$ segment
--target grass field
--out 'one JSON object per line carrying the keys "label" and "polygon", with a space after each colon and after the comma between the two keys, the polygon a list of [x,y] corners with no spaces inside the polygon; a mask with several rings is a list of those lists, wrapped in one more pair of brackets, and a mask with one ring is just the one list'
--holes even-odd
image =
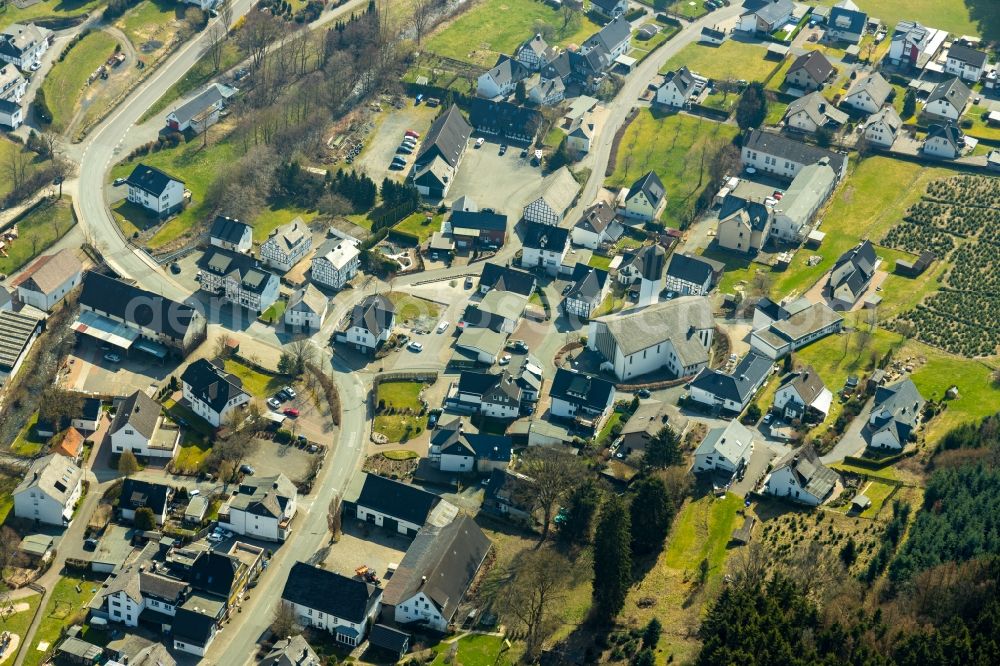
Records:
{"label": "grass field", "polygon": [[[35,613],[41,601],[41,595],[33,594],[18,601],[21,603],[27,603],[30,607],[23,611],[13,614],[4,621],[4,630],[23,638],[27,632]],[[13,663],[17,651],[13,651],[0,664],[4,664]]]}
{"label": "grass field", "polygon": [[431,237],[435,231],[439,231],[443,215],[436,214],[430,217],[424,211],[419,211],[398,222],[393,228],[396,231],[412,234],[416,237],[419,243],[422,243]]}
{"label": "grass field", "polygon": [[377,397],[377,402],[385,401],[386,408],[403,409],[410,409],[418,412],[423,406],[419,398],[420,393],[424,386],[421,382],[398,381],[380,383],[378,388]]}
{"label": "grass field", "polygon": [[734,293],[737,286],[750,284],[757,272],[770,272],[771,267],[754,262],[741,253],[730,252],[711,248],[706,248],[700,255],[713,260],[723,262],[725,266],[724,273],[718,284],[719,291],[723,293]]}
{"label": "grass field", "polygon": [[184,6],[168,0],[144,0],[124,14],[114,24],[123,32],[135,48],[139,58],[147,61],[155,58],[167,49],[182,27]]}
{"label": "grass field", "polygon": [[10,446],[10,452],[16,455],[30,457],[39,453],[47,440],[37,435],[34,430],[38,420],[38,412],[36,411],[27,422],[24,427]]}
{"label": "grass field", "polygon": [[51,130],[60,133],[67,129],[77,110],[82,91],[86,87],[88,78],[112,55],[119,41],[107,32],[94,31],[85,37],[71,49],[64,60],[55,64],[42,85],[47,103],[52,114]]}
{"label": "grass field", "polygon": [[288,383],[288,379],[259,371],[235,359],[226,359],[225,364],[225,371],[239,377],[243,383],[243,388],[256,397],[265,398],[279,390]]}
{"label": "grass field", "polygon": [[[979,27],[973,19],[969,8],[970,4],[980,4],[985,12],[989,12],[989,5],[985,2],[970,2],[966,0],[856,0],[855,4],[870,15],[879,17],[890,29],[901,19],[915,20],[927,26],[946,30],[956,35],[979,34]],[[815,0],[812,5],[832,6],[839,0]],[[993,35],[989,38],[996,39],[999,35]]]}
{"label": "grass field", "polygon": [[396,320],[402,322],[416,320],[417,318],[424,317],[436,320],[440,312],[440,306],[430,301],[400,292],[391,292],[386,296],[394,304]]}
{"label": "grass field", "polygon": [[606,271],[609,270],[612,258],[597,254],[593,254],[588,262],[588,266]]}
{"label": "grass field", "polygon": [[665,115],[647,108],[640,110],[626,131],[618,147],[614,173],[607,179],[606,186],[616,188],[627,187],[650,170],[655,171],[662,181],[668,193],[666,208],[661,218],[666,225],[676,228],[693,216],[695,204],[701,191],[708,185],[708,167],[716,149],[732,141],[737,133],[737,128],[685,115]]}
{"label": "grass field", "polygon": [[191,474],[199,472],[206,463],[212,448],[209,440],[189,431],[185,430],[181,441],[179,450],[173,461],[173,467],[178,473]]}
{"label": "grass field", "polygon": [[[174,106],[179,99],[209,82],[218,73],[214,68],[212,60],[209,56],[204,56],[176,83],[167,90],[162,97],[154,103],[139,121],[144,122],[153,116],[167,108]],[[244,58],[234,40],[231,39],[225,42],[220,63],[220,71],[226,71],[235,66]]]}
{"label": "grass field", "polygon": [[[8,139],[4,135],[0,134],[0,165],[3,165],[4,171],[4,177],[0,179],[0,200],[9,194],[13,186],[12,180],[8,175],[6,171],[7,167],[11,162],[15,153],[19,151],[27,151],[22,145]],[[35,170],[35,159],[37,156],[32,153],[26,153],[25,157],[32,157],[31,162],[28,166],[27,175],[31,175]]]}
{"label": "grass field", "polygon": [[421,382],[412,382],[400,381],[381,383],[378,388],[376,399],[378,406],[384,402],[385,409],[402,410],[411,410],[413,414],[380,414],[376,416],[373,428],[376,432],[384,434],[390,442],[406,441],[411,435],[419,434],[427,425],[427,414],[418,414],[424,407],[419,398],[420,393],[424,386]]}
{"label": "grass field", "polygon": [[895,490],[895,486],[878,481],[868,482],[861,492],[871,500],[871,506],[860,514],[862,518],[872,518],[876,517],[887,499]]}
{"label": "grass field", "polygon": [[260,315],[260,319],[265,322],[271,324],[276,324],[282,320],[287,305],[287,301],[279,299],[268,308]]}
{"label": "grass field", "polygon": [[[64,576],[55,585],[47,605],[41,612],[41,621],[34,636],[32,644],[25,650],[23,664],[30,666],[37,666],[42,663],[48,651],[37,650],[38,643],[47,642],[51,650],[56,644],[64,627],[68,627],[74,621],[79,621],[79,617],[85,610],[87,605],[101,585],[101,583],[71,576]],[[80,636],[93,642],[98,636]]]}
{"label": "grass field", "polygon": [[728,40],[720,46],[712,46],[695,43],[689,45],[668,61],[661,72],[674,71],[682,66],[686,66],[693,72],[711,79],[728,79],[754,81],[762,81],[781,64],[777,62],[765,59],[766,45]]}
{"label": "grass field", "polygon": [[8,257],[0,257],[0,273],[9,274],[26,264],[51,246],[65,235],[76,223],[72,213],[72,204],[68,196],[49,205],[40,206],[18,222],[19,238],[8,248]]}
{"label": "grass field", "polygon": [[858,375],[871,367],[872,352],[882,356],[901,341],[900,335],[876,327],[873,336],[864,349],[859,348],[858,342],[861,338],[855,334],[849,341],[847,334],[828,336],[794,353],[794,357],[797,363],[808,364],[814,368],[825,384],[833,392],[837,392],[843,387],[849,375]]}
{"label": "grass field", "polygon": [[[484,634],[469,634],[453,642],[441,642],[435,648],[436,656],[431,666],[444,666],[450,664],[460,664],[464,666],[512,666],[515,662],[509,652],[502,654],[503,648],[503,637]],[[454,661],[449,658],[453,643],[457,643],[456,659]]]}
{"label": "grass field", "polygon": [[13,0],[8,0],[6,12],[0,13],[0,31],[13,23],[23,23],[42,18],[58,18],[78,16],[105,4],[105,0],[42,0],[23,9],[16,7]]}
{"label": "grass field", "polygon": [[554,42],[560,45],[579,44],[600,28],[584,15],[577,26],[570,25],[566,31],[561,30],[562,20],[558,11],[536,0],[483,0],[427,39],[423,48],[438,55],[492,68],[500,53],[511,54],[516,47],[534,34],[536,20],[552,26],[555,31]]}

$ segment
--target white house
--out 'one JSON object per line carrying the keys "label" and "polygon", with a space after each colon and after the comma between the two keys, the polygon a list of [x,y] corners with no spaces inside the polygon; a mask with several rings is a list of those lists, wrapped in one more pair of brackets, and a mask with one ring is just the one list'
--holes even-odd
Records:
{"label": "white house", "polygon": [[688,385],[690,399],[713,408],[735,413],[740,413],[748,406],[749,402],[770,376],[773,365],[773,360],[752,351],[740,360],[731,373],[726,373],[705,367],[700,370],[698,374]]}
{"label": "white house", "polygon": [[385,297],[381,295],[371,295],[366,297],[354,307],[346,329],[337,333],[337,340],[348,344],[361,351],[372,353],[389,338],[395,323],[395,316],[393,304]]}
{"label": "white house", "polygon": [[757,325],[759,306],[754,316],[754,329],[751,334],[751,348],[771,359],[778,359],[815,341],[839,331],[843,328],[843,317],[824,303],[813,304],[806,301],[804,307],[792,313],[780,308],[776,318],[762,317],[761,325]]}
{"label": "white house", "polygon": [[577,263],[570,279],[571,285],[562,302],[562,308],[565,313],[586,319],[597,309],[607,296],[611,282],[606,271],[592,267],[586,264]]}
{"label": "white house", "polygon": [[686,296],[640,308],[634,308],[593,320],[589,323],[588,348],[601,354],[604,360],[601,367],[611,372],[622,381],[656,371],[665,370],[675,377],[693,375],[707,365],[715,330],[715,323],[708,299],[700,296]]}
{"label": "white house", "polygon": [[521,387],[511,374],[505,371],[498,374],[480,372],[464,371],[460,374],[455,398],[460,406],[473,409],[486,416],[498,419],[514,419],[520,414],[521,394]]}
{"label": "white house", "polygon": [[162,615],[164,620],[175,617],[178,609],[189,596],[191,589],[189,584],[179,579],[159,574],[149,562],[134,562],[126,565],[113,576],[101,590],[102,604],[101,608],[107,615],[109,620],[130,627],[139,627],[140,615],[148,609]]}
{"label": "white house", "polygon": [[658,302],[662,284],[663,271],[665,260],[665,250],[658,244],[644,246],[634,251],[625,253],[619,266],[617,275],[619,283],[630,286],[632,291],[636,293],[636,305],[641,307]]}
{"label": "white house", "polygon": [[890,83],[878,72],[871,72],[855,81],[843,99],[842,103],[858,111],[870,114],[876,113],[890,98],[894,92]]}
{"label": "white house", "polygon": [[19,301],[43,311],[49,311],[71,291],[79,285],[82,277],[82,264],[72,248],[66,248],[54,254],[39,257],[12,282],[11,286],[15,288]]}
{"label": "white house", "polygon": [[237,492],[219,509],[219,525],[237,534],[272,541],[285,541],[291,532],[290,524],[297,510],[297,492],[294,485],[282,472],[274,476],[264,477],[246,477],[239,486]]}
{"label": "white house", "polygon": [[480,363],[491,365],[497,362],[506,342],[507,334],[484,327],[465,326],[455,343],[455,348],[466,353]]}
{"label": "white house", "polygon": [[25,476],[12,494],[14,501],[14,513],[16,517],[49,525],[64,526],[69,524],[76,504],[81,495],[83,472],[67,457],[55,454],[51,454],[35,460],[30,466]]}
{"label": "white house", "polygon": [[591,0],[591,7],[592,9],[607,19],[614,19],[625,14],[628,10],[628,4],[627,0]]}
{"label": "white house", "polygon": [[840,256],[835,263],[829,275],[827,286],[833,308],[842,310],[849,309],[867,290],[875,274],[876,269],[880,262],[870,241],[866,239]]}
{"label": "white house", "polygon": [[563,368],[557,368],[550,389],[551,404],[550,411],[553,416],[586,422],[593,428],[599,428],[604,419],[610,412],[614,400],[615,384],[596,376]]}
{"label": "white house", "polygon": [[904,448],[919,424],[925,401],[911,379],[905,379],[894,384],[880,387],[876,390],[865,434],[870,447],[883,449],[900,450]]}
{"label": "white house", "polygon": [[682,296],[689,295],[707,295],[713,286],[717,274],[721,273],[721,267],[718,263],[699,256],[683,253],[673,253],[665,274],[665,286],[667,290]]}
{"label": "white house", "polygon": [[576,197],[581,187],[568,168],[564,166],[544,178],[523,209],[522,218],[528,222],[534,222],[556,226],[562,221],[564,215]]}
{"label": "white house", "polygon": [[247,253],[252,249],[253,242],[253,228],[249,225],[236,219],[217,214],[210,229],[209,234],[211,245],[236,252]]}
{"label": "white house", "polygon": [[51,45],[53,34],[51,30],[31,24],[12,23],[0,33],[0,61],[6,62],[15,66],[24,71],[28,71],[33,64],[40,62],[41,58]]}
{"label": "white house", "polygon": [[289,223],[281,226],[272,231],[267,240],[261,245],[260,252],[261,259],[269,266],[285,272],[289,270],[303,258],[312,245],[312,235],[302,219],[298,217]]}
{"label": "white house", "polygon": [[950,47],[946,57],[945,66],[945,72],[951,75],[959,77],[966,81],[976,83],[981,79],[988,63],[988,54],[954,42]]}
{"label": "white house", "polygon": [[834,67],[821,51],[815,50],[809,50],[796,58],[792,63],[785,77],[786,85],[791,89],[802,91],[810,91],[819,90],[836,71]]}
{"label": "white house", "polygon": [[831,195],[837,183],[837,178],[826,157],[817,162],[803,167],[794,178],[781,199],[773,207],[773,221],[770,228],[770,235],[787,242],[797,243],[805,240],[811,228],[813,218]]}
{"label": "white house", "polygon": [[900,20],[894,28],[887,57],[889,63],[897,67],[923,69],[935,57],[947,38],[948,31],[927,27],[911,20]]}
{"label": "white house", "polygon": [[536,222],[526,224],[524,231],[521,264],[523,268],[543,268],[551,275],[556,275],[559,271],[568,250],[569,229]]}
{"label": "white house", "polygon": [[775,394],[774,403],[774,411],[787,420],[798,419],[802,421],[823,421],[829,412],[833,396],[830,390],[826,388],[818,373],[809,365],[796,372],[790,374],[783,379]]}
{"label": "white house", "polygon": [[811,506],[818,506],[832,496],[835,490],[840,484],[839,474],[822,464],[811,444],[791,451],[778,461],[765,479],[765,493]]}
{"label": "white house", "polygon": [[658,218],[666,203],[666,194],[664,185],[655,172],[650,171],[633,183],[626,194],[624,213],[625,217],[645,221],[652,221]]}
{"label": "white house", "polygon": [[835,129],[845,124],[849,118],[847,114],[834,107],[818,90],[794,100],[788,107],[783,118],[787,128],[809,133],[815,132],[822,128]]}
{"label": "white house", "polygon": [[867,119],[864,126],[864,136],[869,143],[880,148],[888,148],[892,146],[902,125],[902,121],[898,114],[891,105],[887,105]]}
{"label": "white house", "polygon": [[252,256],[212,246],[198,261],[200,289],[221,298],[226,302],[249,310],[258,314],[268,309],[278,299],[280,284],[278,276],[266,269]]}
{"label": "white house", "polygon": [[129,202],[143,207],[159,217],[164,218],[177,211],[184,205],[185,192],[184,181],[173,177],[156,168],[139,163],[125,180],[128,190],[126,198]]}
{"label": "white house", "polygon": [[594,123],[587,119],[580,122],[571,130],[566,134],[566,145],[569,150],[582,154],[589,153],[595,129]]}
{"label": "white house", "polygon": [[23,109],[20,104],[9,99],[0,98],[0,125],[12,130],[16,129],[22,125],[24,120],[24,114]]}
{"label": "white house", "polygon": [[496,65],[478,77],[477,82],[477,96],[489,99],[495,99],[507,96],[514,92],[518,82],[524,80],[529,74],[529,70],[517,60],[505,55],[501,55]]}
{"label": "white house", "polygon": [[353,518],[368,524],[386,528],[392,533],[413,537],[426,524],[446,524],[458,514],[458,508],[438,496],[413,485],[372,474],[363,472],[355,476],[344,493],[342,513],[345,518]]}
{"label": "white house", "polygon": [[655,99],[657,104],[678,108],[686,107],[690,100],[690,96],[697,85],[694,77],[686,66],[682,67],[665,75],[663,81],[656,91]]}
{"label": "white house", "polygon": [[710,430],[695,451],[695,460],[692,469],[694,473],[716,472],[730,478],[747,466],[754,451],[753,434],[747,427],[735,420],[729,422],[727,426]]}
{"label": "white house", "polygon": [[753,34],[769,34],[791,21],[794,8],[792,0],[772,0],[762,5],[755,5],[754,9],[749,10],[740,15],[736,30]]}
{"label": "white house", "polygon": [[924,154],[943,159],[954,159],[960,156],[965,147],[965,137],[961,130],[956,126],[950,123],[944,124],[932,124],[928,126],[928,131],[921,148]]}
{"label": "white house", "polygon": [[139,457],[172,459],[177,449],[180,438],[180,430],[175,426],[169,425],[165,422],[160,404],[141,391],[136,391],[117,405],[117,410],[108,432],[112,452],[119,454],[125,451],[130,451]]}
{"label": "white house", "polygon": [[493,470],[505,470],[511,461],[513,444],[511,438],[506,436],[464,431],[461,420],[457,420],[458,427],[444,433],[442,438],[432,441],[432,452],[437,451],[439,458],[439,469],[444,472],[490,474]]}
{"label": "white house", "polygon": [[972,96],[972,92],[959,78],[955,77],[941,82],[931,91],[923,108],[922,113],[953,121],[957,121],[964,113]]}
{"label": "white house", "polygon": [[218,427],[226,423],[232,413],[250,400],[250,395],[242,389],[242,382],[234,375],[229,375],[204,359],[198,359],[189,365],[181,376],[182,394],[192,410],[214,427]]}
{"label": "white house", "polygon": [[234,88],[217,83],[212,83],[206,89],[184,104],[176,108],[167,115],[166,120],[169,129],[181,132],[191,129],[195,132],[200,132],[206,129],[218,121],[228,99],[235,95],[238,91]]}
{"label": "white house", "polygon": [[621,236],[624,230],[622,226],[617,220],[614,209],[603,201],[599,201],[586,210],[581,218],[572,229],[571,236],[573,244],[595,250],[603,244],[616,242]]}
{"label": "white house", "polygon": [[774,175],[791,181],[804,166],[820,162],[824,157],[829,159],[829,165],[837,175],[838,181],[845,177],[848,160],[846,155],[807,144],[773,132],[754,129],[745,138],[741,157],[743,166]]}
{"label": "white house", "polygon": [[298,561],[292,566],[282,593],[281,600],[293,609],[297,621],[300,625],[329,632],[338,642],[353,648],[364,641],[370,628],[375,622],[381,610],[382,588],[359,577],[349,577]]}
{"label": "white house", "polygon": [[538,71],[545,67],[548,63],[558,55],[558,50],[547,44],[541,34],[535,34],[534,37],[521,44],[514,52],[515,57],[523,66],[532,71]]}
{"label": "white house", "polygon": [[319,330],[327,313],[330,302],[326,295],[311,284],[307,284],[306,286],[295,291],[289,301],[284,313],[285,326],[307,330]]}
{"label": "white house", "polygon": [[311,263],[311,279],[315,282],[336,289],[340,289],[357,274],[360,263],[360,253],[357,241],[338,238],[330,238],[317,248]]}

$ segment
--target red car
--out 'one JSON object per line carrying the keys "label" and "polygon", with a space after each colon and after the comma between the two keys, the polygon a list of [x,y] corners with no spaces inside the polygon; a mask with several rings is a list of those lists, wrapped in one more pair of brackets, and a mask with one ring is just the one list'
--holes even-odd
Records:
{"label": "red car", "polygon": [[300,413],[298,409],[294,408],[288,408],[283,411],[283,414],[286,416],[295,418],[299,417]]}
{"label": "red car", "polygon": [[420,135],[415,131],[411,129],[409,129],[405,131],[405,136],[414,138],[415,139],[419,139]]}

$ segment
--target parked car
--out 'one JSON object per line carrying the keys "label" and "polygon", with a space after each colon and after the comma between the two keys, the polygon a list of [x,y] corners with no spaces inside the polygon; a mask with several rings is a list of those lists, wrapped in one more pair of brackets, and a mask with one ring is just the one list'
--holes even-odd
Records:
{"label": "parked car", "polygon": [[481,137],[476,140],[475,144],[475,148],[480,148],[484,145],[485,141],[486,140],[482,137]]}
{"label": "parked car", "polygon": [[297,392],[290,386],[286,386],[281,390],[291,399],[297,398]]}
{"label": "parked car", "polygon": [[440,413],[437,411],[431,411],[428,416],[427,427],[429,429],[434,429],[436,426],[440,417]]}
{"label": "parked car", "polygon": [[294,408],[286,408],[283,412],[284,415],[290,417],[295,418],[299,417],[300,413],[298,409]]}
{"label": "parked car", "polygon": [[266,400],[266,404],[273,410],[277,410],[280,409],[281,405],[280,401],[273,397],[271,397]]}
{"label": "parked car", "polygon": [[254,475],[255,471],[254,467],[248,464],[242,464],[239,471],[247,475]]}
{"label": "parked car", "polygon": [[504,354],[500,359],[499,361],[499,365],[503,366],[509,364],[512,358],[511,354],[507,353],[509,354]]}
{"label": "parked car", "polygon": [[773,416],[771,413],[767,413],[764,417],[762,422],[765,426],[771,423]]}
{"label": "parked car", "polygon": [[499,155],[504,155],[506,152],[508,147],[507,144],[501,144],[499,150]]}
{"label": "parked car", "polygon": [[390,164],[389,169],[391,171],[397,171],[405,169],[405,162],[400,162],[394,161]]}
{"label": "parked car", "polygon": [[397,153],[405,155],[413,154],[413,149],[405,144],[401,144],[397,149]]}
{"label": "parked car", "polygon": [[180,265],[176,262],[171,262],[170,267],[171,273],[176,274],[174,275],[181,273],[181,269]]}
{"label": "parked car", "polygon": [[397,337],[397,343],[399,346],[403,346],[407,344],[410,340],[410,335],[402,334]]}
{"label": "parked car", "polygon": [[208,534],[207,539],[212,542],[221,542],[224,538],[222,534],[214,531]]}
{"label": "parked car", "polygon": [[528,345],[522,340],[515,340],[511,342],[511,347],[515,352],[522,353],[528,353],[529,349]]}
{"label": "parked car", "polygon": [[118,363],[121,361],[121,357],[119,355],[112,353],[108,353],[103,356],[104,360],[113,363]]}
{"label": "parked car", "polygon": [[639,389],[636,394],[640,399],[646,399],[651,397],[651,392],[647,389]]}
{"label": "parked car", "polygon": [[125,184],[126,179],[121,177],[117,178],[115,178],[112,184],[117,187],[122,185]]}
{"label": "parked car", "polygon": [[448,321],[444,320],[438,324],[437,328],[437,332],[439,333],[443,333],[449,326],[450,325]]}
{"label": "parked car", "polygon": [[411,341],[407,346],[408,349],[414,352],[418,353],[422,351],[423,347],[422,343],[415,341]]}
{"label": "parked car", "polygon": [[91,538],[87,538],[84,542],[83,549],[89,551],[94,551],[97,549],[98,543],[97,539]]}
{"label": "parked car", "polygon": [[467,276],[465,280],[465,288],[467,289],[472,288],[473,284],[474,284],[473,279],[471,276]]}
{"label": "parked car", "polygon": [[411,129],[407,129],[404,134],[406,136],[411,137],[415,139],[419,139],[420,135],[419,133]]}

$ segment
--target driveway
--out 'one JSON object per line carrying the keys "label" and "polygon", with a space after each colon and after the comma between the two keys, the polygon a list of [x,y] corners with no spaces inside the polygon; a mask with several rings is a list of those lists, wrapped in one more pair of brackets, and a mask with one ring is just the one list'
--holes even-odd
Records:
{"label": "driveway", "polygon": [[[80,337],[75,348],[68,358],[68,370],[63,379],[63,385],[69,389],[91,393],[119,396],[129,395],[137,390],[145,390],[159,385],[177,366],[168,360],[162,363],[153,357],[142,352],[135,352],[127,358],[121,350],[103,350],[97,341],[87,337]],[[106,353],[115,353],[123,359],[119,362],[112,362],[103,358]]]}
{"label": "driveway", "polygon": [[740,497],[744,497],[758,487],[767,470],[768,465],[777,455],[765,444],[758,441],[755,446],[743,478],[732,485],[729,490]]}
{"label": "driveway", "polygon": [[841,461],[847,456],[853,456],[862,453],[867,448],[867,443],[863,435],[863,428],[868,422],[873,401],[870,399],[865,405],[859,416],[855,418],[849,426],[840,440],[831,451],[821,457],[821,461],[828,464]]}

